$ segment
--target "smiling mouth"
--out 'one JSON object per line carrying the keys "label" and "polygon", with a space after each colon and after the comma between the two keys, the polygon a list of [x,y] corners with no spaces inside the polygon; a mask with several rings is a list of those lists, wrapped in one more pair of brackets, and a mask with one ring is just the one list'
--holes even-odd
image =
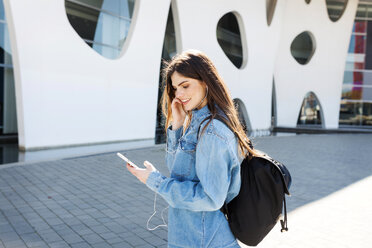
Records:
{"label": "smiling mouth", "polygon": [[185,105],[192,99],[190,98],[191,99],[181,100],[181,101],[183,105]]}

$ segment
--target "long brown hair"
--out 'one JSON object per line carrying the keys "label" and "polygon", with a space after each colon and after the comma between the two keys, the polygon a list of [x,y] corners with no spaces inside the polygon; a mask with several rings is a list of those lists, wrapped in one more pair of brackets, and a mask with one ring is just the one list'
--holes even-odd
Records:
{"label": "long brown hair", "polygon": [[[234,133],[238,139],[240,152],[242,156],[251,155],[255,156],[259,155],[257,151],[250,147],[250,141],[245,132],[242,125],[239,120],[237,112],[227,87],[217,71],[211,60],[202,52],[195,50],[189,50],[174,56],[170,62],[164,62],[165,66],[163,70],[164,90],[162,97],[162,111],[166,119],[165,126],[166,132],[172,120],[172,115],[171,104],[176,95],[172,85],[171,77],[175,71],[187,77],[199,80],[206,84],[208,88],[207,103],[209,109],[212,117],[211,119],[204,128],[201,133],[203,133],[208,125],[217,114],[216,104],[222,111],[227,119],[225,123]],[[184,125],[184,128],[189,125],[192,115],[191,110],[187,114],[187,120]]]}

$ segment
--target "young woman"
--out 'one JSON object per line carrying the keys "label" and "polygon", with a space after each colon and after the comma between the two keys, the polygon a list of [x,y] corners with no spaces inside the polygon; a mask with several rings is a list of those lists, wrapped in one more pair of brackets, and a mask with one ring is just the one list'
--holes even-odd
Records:
{"label": "young woman", "polygon": [[226,86],[209,58],[200,51],[190,50],[175,56],[167,65],[164,71],[165,85],[163,96],[163,112],[166,117],[167,146],[166,163],[170,172],[170,178],[164,176],[149,162],[145,161],[145,169],[136,169],[127,164],[128,170],[151,189],[163,197],[170,206],[168,214],[168,247],[240,247],[229,228],[228,222],[220,209],[225,203],[230,201],[238,194],[240,187],[240,164],[244,156],[257,154],[250,146],[250,142],[244,131]]}

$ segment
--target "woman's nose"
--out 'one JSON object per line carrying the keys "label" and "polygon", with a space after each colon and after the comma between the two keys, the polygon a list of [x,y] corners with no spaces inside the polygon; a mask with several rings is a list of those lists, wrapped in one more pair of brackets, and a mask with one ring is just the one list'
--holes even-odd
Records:
{"label": "woman's nose", "polygon": [[175,96],[176,94],[176,98],[180,98],[183,94],[178,90],[177,89]]}

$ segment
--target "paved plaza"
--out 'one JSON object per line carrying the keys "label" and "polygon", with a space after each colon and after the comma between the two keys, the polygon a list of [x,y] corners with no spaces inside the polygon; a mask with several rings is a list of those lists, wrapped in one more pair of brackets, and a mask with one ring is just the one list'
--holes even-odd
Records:
{"label": "paved plaza", "polygon": [[[0,165],[0,248],[20,247],[71,247],[75,248],[94,247],[167,247],[167,228],[161,227],[154,231],[147,231],[146,223],[153,211],[154,193],[130,174],[126,169],[122,160],[116,156],[116,152],[40,162]],[[261,137],[252,139],[257,148],[266,152],[286,165],[291,172],[293,180],[291,190],[292,196],[287,198],[289,213],[288,221],[289,233],[280,233],[278,224],[258,247],[262,248],[275,247],[336,247],[365,248],[372,247],[372,156],[372,134],[329,134],[327,135],[302,135]],[[165,159],[165,145],[157,145],[152,147],[120,151],[140,166],[145,159],[151,162],[162,172],[168,176],[164,163]],[[161,212],[167,205],[159,196],[156,206],[157,212],[150,224],[150,228],[162,223]]]}

